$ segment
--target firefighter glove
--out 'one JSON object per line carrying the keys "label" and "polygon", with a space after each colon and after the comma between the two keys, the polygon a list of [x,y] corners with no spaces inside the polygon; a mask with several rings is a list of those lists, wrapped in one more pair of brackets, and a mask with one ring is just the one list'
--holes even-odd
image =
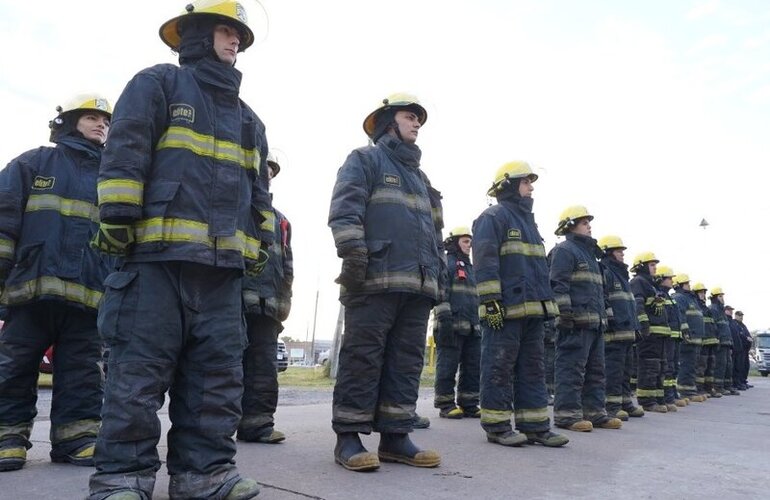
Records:
{"label": "firefighter glove", "polygon": [[690,328],[686,328],[682,330],[682,338],[685,343],[691,343],[691,333],[689,329]]}
{"label": "firefighter glove", "polygon": [[368,262],[368,258],[366,250],[355,250],[343,256],[342,268],[340,274],[334,281],[349,290],[356,290],[362,287],[365,281]]}
{"label": "firefighter glove", "polygon": [[90,243],[93,248],[110,255],[121,256],[127,255],[131,246],[135,242],[133,225],[127,224],[110,224],[101,222],[98,231]]}
{"label": "firefighter glove", "polygon": [[246,259],[245,264],[244,274],[249,277],[256,277],[263,273],[269,259],[269,254],[266,249],[266,245],[262,244],[259,250],[258,255],[256,260],[252,259]]}
{"label": "firefighter glove", "polygon": [[653,311],[656,316],[661,316],[664,314],[665,310],[665,303],[663,299],[659,297],[656,297],[652,303],[652,309]]}
{"label": "firefighter glove", "polygon": [[501,330],[503,327],[505,315],[505,308],[498,300],[493,300],[484,303],[485,313],[485,321],[490,328],[494,330]]}
{"label": "firefighter glove", "polygon": [[571,314],[560,314],[556,319],[555,324],[557,329],[561,331],[570,331],[574,329],[574,321]]}

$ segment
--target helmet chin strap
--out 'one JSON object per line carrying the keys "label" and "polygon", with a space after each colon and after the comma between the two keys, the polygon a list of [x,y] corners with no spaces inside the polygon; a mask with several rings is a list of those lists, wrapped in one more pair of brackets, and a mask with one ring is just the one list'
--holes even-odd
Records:
{"label": "helmet chin strap", "polygon": [[400,132],[400,129],[398,124],[394,119],[390,127],[395,133],[398,139],[402,142],[404,142],[403,138]]}

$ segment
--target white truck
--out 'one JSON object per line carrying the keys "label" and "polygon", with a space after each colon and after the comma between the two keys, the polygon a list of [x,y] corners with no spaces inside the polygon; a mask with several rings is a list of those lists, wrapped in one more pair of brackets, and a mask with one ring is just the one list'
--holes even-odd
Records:
{"label": "white truck", "polygon": [[770,372],[770,330],[763,330],[756,333],[754,337],[755,347],[754,345],[756,366],[757,369],[763,377],[767,377]]}

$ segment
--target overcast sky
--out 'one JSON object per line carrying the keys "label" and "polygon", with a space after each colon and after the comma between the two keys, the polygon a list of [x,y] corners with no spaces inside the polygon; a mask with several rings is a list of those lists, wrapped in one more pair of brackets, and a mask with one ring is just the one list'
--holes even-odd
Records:
{"label": "overcast sky", "polygon": [[[560,212],[568,205],[585,204],[594,216],[594,237],[616,233],[628,244],[627,261],[641,251],[652,250],[667,265],[710,287],[723,286],[728,304],[744,311],[749,329],[770,327],[770,281],[764,257],[769,241],[764,220],[770,216],[766,171],[770,158],[770,3],[762,0],[581,0],[475,0],[392,0],[386,3],[361,0],[262,0],[263,9],[253,0],[243,0],[260,43],[239,55],[237,66],[244,73],[241,95],[266,123],[269,144],[281,151],[282,171],[273,183],[274,203],[293,223],[296,277],[294,307],[283,334],[302,339],[310,336],[316,292],[320,295],[316,338],[332,338],[338,311],[337,290],[333,282],[340,266],[326,221],[336,171],[353,148],[367,144],[360,123],[387,94],[403,90],[418,95],[429,113],[418,143],[423,151],[423,168],[444,197],[446,227],[469,225],[488,204],[485,194],[499,165],[514,159],[528,160],[540,175],[534,194],[536,218],[549,250],[557,241],[553,233]],[[55,107],[76,92],[95,89],[115,101],[126,82],[143,67],[177,60],[157,36],[158,26],[184,9],[184,0],[134,0],[126,3],[97,0],[0,2],[0,44],[3,50],[0,93],[4,119],[0,121],[0,161],[3,165],[26,150],[47,143],[47,121],[55,116]],[[710,226],[698,227],[704,217]]]}

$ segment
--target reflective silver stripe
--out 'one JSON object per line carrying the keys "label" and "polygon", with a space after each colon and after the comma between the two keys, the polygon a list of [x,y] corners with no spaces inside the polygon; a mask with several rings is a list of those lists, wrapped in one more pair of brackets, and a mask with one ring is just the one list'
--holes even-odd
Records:
{"label": "reflective silver stripe", "polygon": [[477,290],[479,295],[501,295],[501,288],[500,281],[496,280],[489,280],[477,284]]}
{"label": "reflective silver stripe", "polygon": [[6,259],[13,260],[15,251],[15,242],[4,238],[0,238],[0,258],[4,258]]}
{"label": "reflective silver stripe", "polygon": [[560,309],[571,309],[571,299],[570,295],[566,294],[557,294],[555,297],[555,301]]}
{"label": "reflective silver stripe", "polygon": [[513,411],[507,410],[493,410],[481,408],[481,423],[493,424],[509,422]]}
{"label": "reflective silver stripe", "polygon": [[163,149],[172,148],[188,150],[199,156],[204,156],[235,163],[246,169],[257,169],[261,161],[260,151],[253,149],[245,149],[236,143],[218,139],[212,136],[198,133],[186,127],[170,126],[159,140],[156,149]]}
{"label": "reflective silver stripe", "polygon": [[559,313],[553,301],[529,301],[525,303],[505,306],[506,315],[505,316],[506,319],[518,319],[526,317],[544,317],[544,305],[545,307],[545,312],[549,315],[554,316]]}
{"label": "reflective silver stripe", "polygon": [[465,319],[455,319],[452,326],[455,331],[465,332],[469,332],[471,330],[472,326],[470,321]]}
{"label": "reflective silver stripe", "polygon": [[713,318],[705,316],[703,318],[705,323],[709,323],[714,324],[714,322]]}
{"label": "reflective silver stripe", "polygon": [[477,295],[477,291],[476,287],[467,283],[460,281],[455,281],[452,285],[451,290],[452,294],[466,294],[475,296]]}
{"label": "reflective silver stripe", "polygon": [[443,302],[434,307],[434,314],[438,316],[445,314],[451,313],[451,307],[449,303],[447,302]]}
{"label": "reflective silver stripe", "polygon": [[606,398],[606,402],[609,403],[613,403],[622,404],[623,402],[623,396],[621,395],[607,395]]}
{"label": "reflective silver stripe", "polygon": [[419,195],[405,193],[398,189],[384,187],[380,187],[373,192],[369,200],[369,204],[394,204],[403,205],[412,210],[430,214],[433,220],[432,208],[427,198]]}
{"label": "reflective silver stripe", "polygon": [[439,228],[443,228],[443,210],[440,208],[432,208],[431,213],[433,222],[435,227]]}
{"label": "reflective silver stripe", "polygon": [[608,298],[612,301],[627,301],[632,302],[635,300],[633,294],[629,292],[623,291],[614,291],[610,292]]}
{"label": "reflective silver stripe", "polygon": [[701,311],[696,310],[692,309],[688,309],[686,312],[686,316],[691,316],[703,318],[703,315]]}
{"label": "reflective silver stripe", "polygon": [[138,181],[126,179],[109,179],[97,182],[97,188],[98,204],[113,203],[122,203],[141,206],[143,202],[143,196],[144,184]]}
{"label": "reflective silver stripe", "polygon": [[76,439],[82,437],[96,437],[100,428],[101,421],[97,419],[84,419],[64,424],[52,425],[51,430],[51,443],[55,444]]}
{"label": "reflective silver stripe", "polygon": [[600,285],[603,285],[602,276],[597,273],[589,271],[576,271],[571,274],[571,280],[574,281],[588,282]]}
{"label": "reflective silver stripe", "polygon": [[351,240],[363,240],[365,237],[365,232],[363,226],[357,225],[353,225],[349,226],[345,226],[332,229],[334,239],[336,246]]}
{"label": "reflective silver stripe", "polygon": [[506,240],[500,247],[500,256],[511,255],[513,254],[534,257],[545,257],[545,250],[543,244],[532,244],[523,242],[519,240]]}
{"label": "reflective silver stripe", "polygon": [[599,325],[601,321],[601,316],[596,313],[588,311],[576,312],[573,311],[573,319],[574,323],[578,326],[587,326],[591,327]]}
{"label": "reflective silver stripe", "polygon": [[210,248],[216,248],[241,252],[246,258],[257,259],[261,241],[248,236],[239,229],[234,236],[209,237],[208,232],[208,224],[200,222],[182,219],[157,217],[140,221],[134,225],[136,244],[159,242],[197,243]]}
{"label": "reflective silver stripe", "polygon": [[333,406],[332,410],[333,420],[337,421],[357,423],[363,423],[372,422],[374,419],[374,413],[350,408]]}
{"label": "reflective silver stripe", "polygon": [[521,422],[534,423],[548,421],[549,419],[547,408],[539,408],[535,409],[514,409],[514,417],[517,423]]}
{"label": "reflective silver stripe", "polygon": [[30,212],[46,210],[56,211],[65,216],[87,218],[94,222],[99,222],[99,216],[98,207],[92,203],[80,200],[64,198],[56,195],[47,194],[45,195],[31,195],[29,196],[25,211]]}
{"label": "reflective silver stripe", "polygon": [[688,330],[689,330],[689,326],[688,323],[685,322],[680,324],[681,331]]}
{"label": "reflective silver stripe", "polygon": [[239,428],[255,429],[259,429],[265,426],[274,422],[274,418],[272,413],[266,414],[244,416],[241,420],[239,424]]}
{"label": "reflective silver stripe", "polygon": [[401,404],[389,403],[391,404],[380,403],[378,406],[377,413],[382,416],[393,419],[402,419],[411,417],[415,414],[416,406],[415,404]]}
{"label": "reflective silver stripe", "polygon": [[82,304],[92,309],[96,309],[102,296],[102,292],[90,289],[80,284],[62,280],[58,277],[44,276],[39,278],[6,286],[0,299],[1,304],[12,305],[24,302],[42,296],[56,296],[71,302]]}
{"label": "reflective silver stripe", "polygon": [[609,332],[604,332],[604,338],[605,342],[631,341],[635,340],[635,332],[628,330],[621,330],[623,331]]}
{"label": "reflective silver stripe", "polygon": [[442,395],[438,395],[437,393],[434,397],[434,401],[436,404],[451,403],[453,404],[455,400],[455,396],[453,392],[452,394]]}

